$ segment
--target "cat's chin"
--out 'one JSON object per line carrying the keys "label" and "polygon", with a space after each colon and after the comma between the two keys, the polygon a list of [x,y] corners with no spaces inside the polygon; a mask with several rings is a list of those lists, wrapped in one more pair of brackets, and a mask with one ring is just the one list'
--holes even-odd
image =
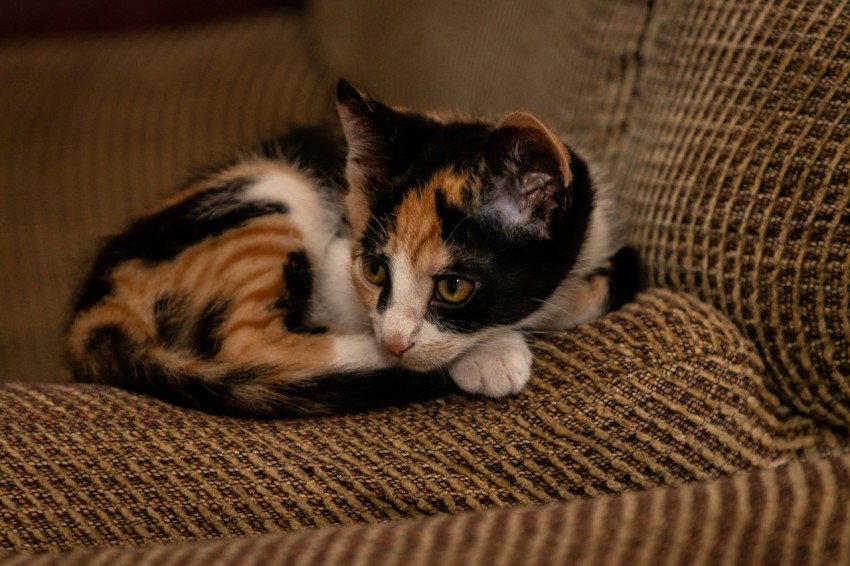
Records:
{"label": "cat's chin", "polygon": [[437,370],[442,367],[446,367],[448,364],[447,360],[442,363],[435,363],[434,361],[417,359],[406,359],[402,358],[399,362],[402,367],[409,370],[419,372],[428,372]]}
{"label": "cat's chin", "polygon": [[431,364],[427,364],[415,362],[410,363],[402,361],[401,366],[408,370],[425,373],[426,372],[432,371],[437,369],[442,366]]}

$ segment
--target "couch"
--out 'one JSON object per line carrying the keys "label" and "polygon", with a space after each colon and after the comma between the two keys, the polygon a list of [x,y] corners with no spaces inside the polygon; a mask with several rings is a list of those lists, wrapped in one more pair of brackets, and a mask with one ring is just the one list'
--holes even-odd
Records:
{"label": "couch", "polygon": [[[850,4],[845,0],[612,0],[548,2],[315,0],[302,10],[268,11],[220,20],[118,33],[98,32],[3,40],[0,47],[0,313],[0,557],[12,564],[295,564],[762,563],[850,563]],[[61,336],[68,298],[96,241],[177,185],[196,168],[289,125],[333,118],[333,86],[340,75],[389,102],[412,107],[453,106],[492,116],[526,106],[592,158],[619,198],[626,236],[645,262],[645,289],[632,304],[573,330],[532,336],[535,374],[524,393],[501,401],[456,394],[418,405],[329,418],[258,420],[214,417],[106,386],[71,383],[63,367]]]}

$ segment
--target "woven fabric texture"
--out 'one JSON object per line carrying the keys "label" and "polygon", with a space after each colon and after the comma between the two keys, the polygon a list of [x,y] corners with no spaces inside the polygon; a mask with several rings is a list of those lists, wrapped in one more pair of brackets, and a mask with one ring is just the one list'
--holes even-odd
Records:
{"label": "woven fabric texture", "polygon": [[285,12],[266,14],[218,23],[117,35],[72,36],[0,43],[0,244],[0,381],[56,381],[60,375],[62,325],[71,293],[98,239],[120,228],[127,219],[172,190],[200,166],[231,155],[235,148],[252,144],[292,122],[313,122],[331,115],[335,77],[327,75],[310,49],[301,16]]}
{"label": "woven fabric texture", "polygon": [[651,283],[694,293],[729,316],[757,346],[775,386],[797,408],[836,424],[850,425],[850,5],[847,1],[795,0],[739,2],[703,0],[660,4],[650,27],[635,101],[616,179],[630,220],[630,234],[646,261]]}
{"label": "woven fabric texture", "polygon": [[846,456],[747,474],[724,480],[575,502],[356,527],[323,529],[319,531],[190,544],[154,546],[137,549],[111,549],[20,557],[9,561],[10,566],[167,564],[215,566],[238,563],[246,566],[271,564],[371,566],[375,564],[409,566],[452,565],[573,564],[577,565],[620,564],[631,566],[697,564],[804,565],[845,564],[850,562],[850,534],[847,525],[850,502],[850,457]]}
{"label": "woven fabric texture", "polygon": [[189,411],[120,390],[86,385],[6,385],[0,392],[5,419],[0,420],[0,547],[11,550],[56,551],[78,547],[163,542],[247,535],[341,524],[368,523],[489,508],[545,503],[715,478],[755,467],[767,467],[845,450],[846,439],[816,427],[809,419],[785,414],[779,400],[764,387],[761,364],[753,348],[722,315],[693,298],[664,290],[643,294],[636,303],[572,332],[540,337],[534,343],[539,359],[528,391],[504,402],[458,396],[406,408],[337,418],[265,421],[226,419]]}

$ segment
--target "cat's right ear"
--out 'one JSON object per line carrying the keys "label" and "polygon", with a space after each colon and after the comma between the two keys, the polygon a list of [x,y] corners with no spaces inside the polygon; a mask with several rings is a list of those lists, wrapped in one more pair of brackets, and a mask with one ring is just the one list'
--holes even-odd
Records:
{"label": "cat's right ear", "polygon": [[572,177],[571,164],[571,154],[555,134],[527,111],[519,110],[509,114],[500,121],[490,135],[485,146],[485,154],[494,174],[494,178],[486,208],[507,224],[525,229],[544,237],[548,235],[553,223],[563,216],[570,206]]}
{"label": "cat's right ear", "polygon": [[348,179],[353,188],[366,188],[375,181],[386,176],[390,166],[391,150],[387,129],[381,110],[384,105],[372,100],[345,80],[340,78],[337,87],[337,107],[343,131],[348,145],[347,168]]}

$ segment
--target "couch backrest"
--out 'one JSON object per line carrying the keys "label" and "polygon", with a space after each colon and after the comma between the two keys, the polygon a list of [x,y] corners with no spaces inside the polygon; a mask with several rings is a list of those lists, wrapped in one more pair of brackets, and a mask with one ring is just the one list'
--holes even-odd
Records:
{"label": "couch backrest", "polygon": [[631,239],[646,261],[648,282],[692,293],[720,308],[756,343],[778,388],[790,404],[835,423],[850,424],[850,96],[850,4],[845,0],[716,0],[512,2],[434,0],[429,2],[318,0],[314,11],[316,36],[325,56],[336,69],[393,101],[413,106],[456,105],[497,112],[525,105],[553,124],[561,135],[593,150],[618,188]]}
{"label": "couch backrest", "polygon": [[559,134],[599,159],[611,159],[622,135],[639,65],[638,48],[649,11],[647,2],[610,0],[572,1],[443,0],[402,2],[391,0],[317,0],[313,2],[313,31],[322,56],[334,70],[388,102],[414,108],[453,107],[494,117],[521,107],[528,109],[559,129]]}
{"label": "couch backrest", "polygon": [[616,173],[633,234],[648,265],[651,283],[691,292],[719,307],[755,342],[780,392],[798,408],[838,424],[850,423],[850,55],[850,3],[843,1],[752,1],[702,0],[661,6],[648,35],[635,100]]}

